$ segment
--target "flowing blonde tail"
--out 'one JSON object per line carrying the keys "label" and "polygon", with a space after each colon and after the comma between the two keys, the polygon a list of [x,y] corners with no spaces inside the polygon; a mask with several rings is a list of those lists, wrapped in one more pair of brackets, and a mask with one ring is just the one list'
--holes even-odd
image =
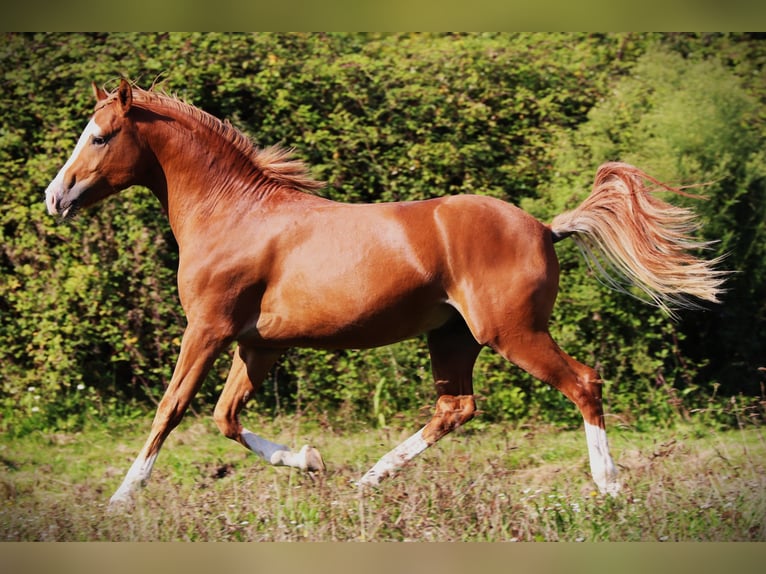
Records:
{"label": "flowing blonde tail", "polygon": [[[684,195],[688,194],[660,182],[628,164],[612,162],[603,164],[597,171],[592,192],[578,208],[555,217],[550,226],[556,242],[570,235],[581,249],[589,263],[603,275],[610,287],[632,294],[626,287],[633,285],[641,289],[653,303],[673,317],[674,309],[700,307],[698,300],[718,302],[726,272],[715,268],[721,257],[709,261],[690,255],[690,251],[706,248],[710,243],[694,239],[691,235],[699,227],[691,210],[674,206],[652,195],[653,191],[670,191]],[[649,181],[658,188],[649,190],[644,181]]]}

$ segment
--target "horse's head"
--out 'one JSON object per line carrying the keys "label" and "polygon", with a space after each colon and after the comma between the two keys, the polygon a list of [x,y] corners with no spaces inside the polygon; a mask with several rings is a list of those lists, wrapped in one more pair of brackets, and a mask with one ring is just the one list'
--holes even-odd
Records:
{"label": "horse's head", "polygon": [[140,181],[138,177],[142,170],[140,165],[143,152],[143,146],[134,123],[128,117],[132,105],[133,91],[129,81],[122,79],[118,90],[111,95],[92,84],[97,103],[94,114],[83,132],[71,156],[48,187],[46,191],[46,203],[50,214],[61,214],[64,218],[72,214],[75,209],[89,206]]}

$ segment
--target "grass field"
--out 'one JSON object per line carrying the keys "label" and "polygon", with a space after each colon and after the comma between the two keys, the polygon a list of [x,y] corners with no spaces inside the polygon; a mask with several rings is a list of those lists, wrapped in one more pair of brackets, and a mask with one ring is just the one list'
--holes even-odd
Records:
{"label": "grass field", "polygon": [[190,417],[168,438],[148,487],[140,493],[134,510],[126,514],[107,514],[106,504],[145,439],[150,419],[95,427],[81,433],[34,434],[0,443],[0,541],[766,541],[766,433],[762,428],[716,433],[691,426],[645,433],[622,429],[610,429],[611,447],[625,488],[617,499],[597,494],[589,477],[584,432],[551,428],[508,428],[480,424],[459,429],[374,492],[362,496],[352,484],[384,453],[414,429],[371,429],[353,434],[302,425],[298,419],[249,420],[249,426],[267,437],[297,446],[309,441],[321,450],[329,470],[316,478],[290,469],[269,467],[239,446],[221,436],[210,419]]}

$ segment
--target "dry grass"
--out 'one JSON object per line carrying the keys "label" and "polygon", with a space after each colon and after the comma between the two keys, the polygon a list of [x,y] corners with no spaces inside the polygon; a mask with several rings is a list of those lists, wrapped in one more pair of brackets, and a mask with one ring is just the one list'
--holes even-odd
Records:
{"label": "dry grass", "polygon": [[626,489],[617,499],[596,494],[590,481],[583,432],[548,429],[508,431],[496,426],[461,430],[418,458],[400,475],[369,494],[361,496],[352,485],[375,460],[406,434],[386,429],[349,434],[301,429],[294,419],[280,421],[289,431],[280,432],[276,423],[263,421],[263,434],[298,446],[308,439],[321,449],[329,468],[323,476],[313,477],[292,470],[266,466],[245,450],[221,437],[209,420],[190,418],[171,436],[156,465],[154,475],[130,514],[106,514],[105,505],[143,440],[144,424],[125,432],[97,428],[81,434],[37,435],[0,443],[0,540],[9,541],[498,541],[728,541],[751,540],[766,541],[766,441],[762,428],[715,434],[687,428],[650,434],[612,430],[610,438]]}

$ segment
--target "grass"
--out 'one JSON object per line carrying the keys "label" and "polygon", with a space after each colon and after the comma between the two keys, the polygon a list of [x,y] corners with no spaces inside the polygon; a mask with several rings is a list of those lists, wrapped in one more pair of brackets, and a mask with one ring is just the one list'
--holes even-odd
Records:
{"label": "grass", "polygon": [[611,447],[625,486],[619,498],[598,495],[589,477],[584,432],[549,428],[511,429],[479,424],[458,430],[415,460],[401,474],[370,494],[361,495],[352,484],[385,452],[407,436],[403,429],[371,429],[356,433],[340,433],[327,428],[307,427],[292,418],[248,424],[265,436],[297,446],[309,441],[320,449],[329,468],[324,475],[313,477],[291,469],[269,467],[244,449],[222,437],[209,419],[188,417],[166,442],[147,488],[140,493],[135,509],[129,514],[108,514],[105,506],[143,442],[150,421],[97,426],[81,433],[33,434],[0,443],[0,541],[766,541],[766,438],[762,428],[717,433],[691,426],[646,433],[622,429],[610,430]]}

